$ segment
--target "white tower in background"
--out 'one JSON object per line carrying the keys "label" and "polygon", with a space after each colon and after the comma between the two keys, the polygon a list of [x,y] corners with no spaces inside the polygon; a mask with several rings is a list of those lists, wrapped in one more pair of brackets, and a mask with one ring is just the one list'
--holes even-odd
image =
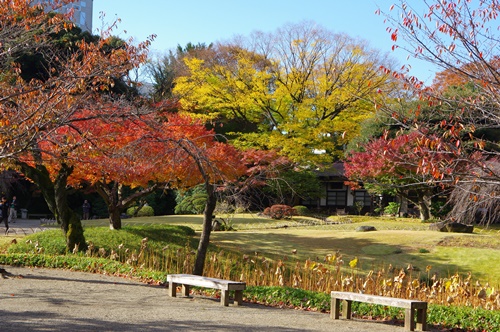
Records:
{"label": "white tower in background", "polygon": [[73,19],[74,23],[84,31],[88,31],[88,32],[92,33],[92,28],[93,0],[81,0],[69,5],[74,8],[74,14]]}

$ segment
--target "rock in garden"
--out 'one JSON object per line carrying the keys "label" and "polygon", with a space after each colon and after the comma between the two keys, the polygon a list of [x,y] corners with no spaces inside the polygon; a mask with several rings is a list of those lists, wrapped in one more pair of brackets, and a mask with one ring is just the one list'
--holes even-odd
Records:
{"label": "rock in garden", "polygon": [[373,226],[359,226],[356,230],[357,232],[361,232],[376,231],[376,228]]}
{"label": "rock in garden", "polygon": [[467,225],[462,223],[452,222],[438,222],[440,223],[435,223],[430,225],[429,228],[432,230],[437,230],[441,232],[447,232],[466,233],[472,233],[473,231],[474,226],[472,225]]}
{"label": "rock in garden", "polygon": [[442,228],[444,228],[447,222],[446,221],[443,221],[439,222],[433,223],[429,225],[429,230],[432,230],[441,231]]}

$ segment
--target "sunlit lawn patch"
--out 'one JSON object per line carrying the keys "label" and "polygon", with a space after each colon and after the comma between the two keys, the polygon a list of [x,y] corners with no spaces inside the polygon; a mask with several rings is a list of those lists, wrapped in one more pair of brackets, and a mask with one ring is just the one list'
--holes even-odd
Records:
{"label": "sunlit lawn patch", "polygon": [[[221,247],[250,254],[257,252],[265,253],[269,257],[275,259],[299,260],[310,259],[321,261],[329,254],[340,251],[346,261],[359,257],[359,273],[366,273],[371,270],[383,267],[406,268],[411,265],[415,274],[424,271],[428,266],[432,266],[431,273],[444,277],[457,273],[465,274],[471,271],[475,278],[495,284],[500,284],[500,248],[493,244],[498,243],[500,236],[493,232],[486,235],[476,234],[443,233],[426,230],[428,225],[417,223],[413,225],[394,222],[387,224],[371,222],[346,225],[336,225],[312,227],[292,227],[280,229],[259,229],[234,232],[218,232],[213,234],[211,241]],[[356,227],[362,224],[376,225],[378,232],[355,232]],[[443,247],[443,243],[455,243],[453,247]],[[403,230],[405,226],[409,229],[414,226],[416,230]]]}

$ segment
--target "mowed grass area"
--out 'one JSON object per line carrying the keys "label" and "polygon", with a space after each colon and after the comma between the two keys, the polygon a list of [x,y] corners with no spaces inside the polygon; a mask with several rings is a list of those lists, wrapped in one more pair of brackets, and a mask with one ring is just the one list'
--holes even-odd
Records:
{"label": "mowed grass area", "polygon": [[[476,228],[473,234],[445,233],[429,230],[428,225],[416,219],[359,217],[355,216],[340,217],[332,220],[340,224],[330,224],[316,220],[298,217],[293,220],[278,221],[260,217],[255,214],[240,214],[224,220],[230,220],[236,231],[222,232],[212,232],[211,242],[221,249],[240,252],[251,257],[257,255],[273,259],[283,259],[297,261],[313,260],[322,263],[326,256],[338,252],[343,255],[344,265],[350,271],[348,262],[358,257],[358,267],[351,272],[363,274],[371,270],[376,270],[393,268],[398,269],[413,267],[412,273],[419,273],[423,276],[431,276],[435,273],[440,277],[446,277],[458,273],[463,274],[472,273],[473,279],[496,286],[500,284],[500,231],[493,227],[488,229]],[[189,226],[199,233],[202,226],[202,216],[165,216],[123,219],[124,225],[170,224]],[[84,221],[84,227],[107,226],[108,220]],[[376,226],[377,231],[369,232],[357,232],[356,228],[362,225]],[[430,266],[430,273],[425,271]]]}

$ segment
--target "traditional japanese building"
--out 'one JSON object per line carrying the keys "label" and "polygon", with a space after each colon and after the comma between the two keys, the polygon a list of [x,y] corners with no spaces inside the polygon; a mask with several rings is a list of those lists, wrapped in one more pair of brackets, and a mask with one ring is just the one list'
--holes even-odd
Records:
{"label": "traditional japanese building", "polygon": [[[323,191],[323,196],[316,200],[305,200],[302,204],[312,209],[327,210],[331,212],[344,213],[351,213],[353,214],[371,212],[373,208],[373,198],[365,189],[353,190],[344,183],[348,180],[344,174],[344,165],[341,161],[332,164],[329,168],[315,172],[321,184]],[[359,207],[359,211],[355,210]]]}

